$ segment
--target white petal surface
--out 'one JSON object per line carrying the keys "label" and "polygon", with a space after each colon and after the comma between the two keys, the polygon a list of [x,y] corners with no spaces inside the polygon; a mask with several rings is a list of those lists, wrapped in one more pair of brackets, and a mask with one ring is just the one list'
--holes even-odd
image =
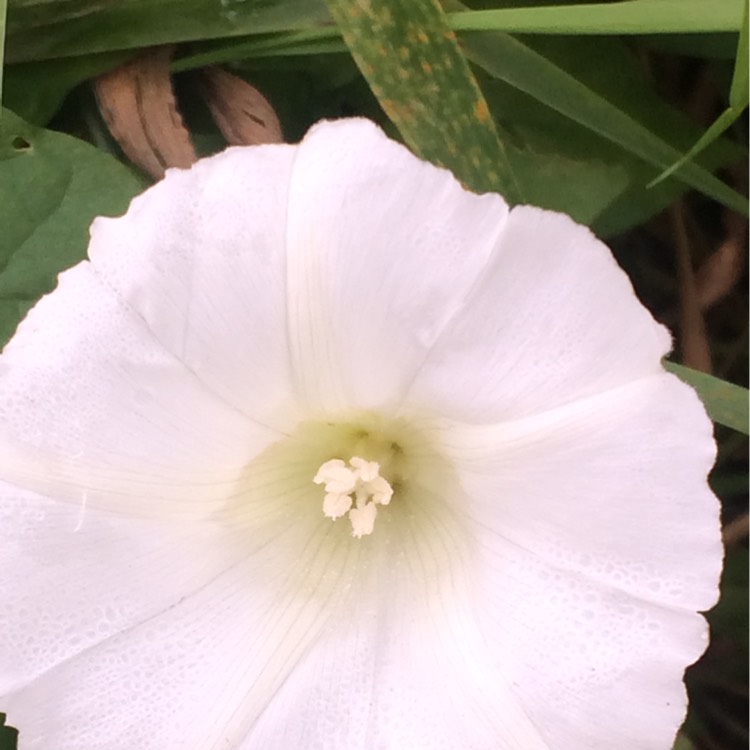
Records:
{"label": "white petal surface", "polygon": [[235,148],[199,162],[189,170],[169,170],[164,180],[133,201],[126,217],[114,219],[98,218],[93,225],[89,255],[96,270],[143,320],[163,347],[183,363],[208,388],[254,421],[284,430],[295,415],[286,332],[285,228],[290,172],[295,151],[291,146],[273,145],[247,149]]}
{"label": "white petal surface", "polygon": [[[216,516],[212,523],[169,525],[74,513],[63,516],[66,504],[45,523],[33,513],[14,541],[34,558],[18,568],[38,578],[26,595],[22,578],[7,583],[19,628],[25,624],[35,633],[28,643],[15,627],[1,645],[25,679],[5,678],[7,687],[18,689],[0,697],[10,722],[21,729],[21,750],[117,750],[178,748],[182,750],[224,750],[237,745],[320,628],[336,584],[346,570],[329,564],[340,540],[352,541],[337,528],[332,543],[325,534],[332,529],[317,507],[302,502],[310,493],[308,484],[289,492],[289,478],[260,473],[268,495],[256,497],[253,491],[239,501],[245,513]],[[49,596],[50,583],[60,581],[60,597]],[[40,635],[32,620],[41,612],[45,625]],[[287,523],[293,513],[305,520],[297,525]],[[15,543],[7,554],[12,560],[19,555]],[[17,515],[28,515],[27,504],[19,505]],[[274,485],[286,489],[281,498],[273,493]],[[43,590],[49,598],[48,606],[41,600]]]}
{"label": "white petal surface", "polygon": [[706,646],[706,624],[695,612],[715,604],[722,553],[718,531],[718,507],[704,480],[715,456],[709,425],[693,391],[666,373],[538,417],[491,428],[456,428],[444,434],[445,446],[459,469],[483,558],[476,564],[476,612],[495,659],[552,747],[598,748],[606,736],[608,748],[655,750],[668,747],[686,709],[681,670],[699,656]]}
{"label": "white petal surface", "polygon": [[399,403],[430,347],[453,314],[460,308],[485,264],[504,225],[508,209],[498,195],[479,196],[465,192],[451,174],[415,158],[408,150],[389,140],[367,120],[327,123],[312,129],[304,139],[295,160],[290,188],[288,222],[288,280],[290,347],[299,391],[308,409],[334,411],[375,408]]}
{"label": "white petal surface", "polygon": [[[172,607],[177,601],[201,588],[236,561],[228,544],[227,530],[215,524],[184,524],[149,520],[127,519],[88,507],[56,502],[0,482],[0,526],[4,532],[0,552],[0,601],[2,605],[0,640],[0,708],[6,709],[7,693],[19,689],[57,666]],[[37,709],[29,727],[38,723],[41,715]],[[75,680],[61,692],[74,692]],[[56,746],[52,737],[46,747]]]}
{"label": "white petal surface", "polygon": [[[496,665],[490,663],[485,644],[460,591],[441,590],[425,597],[424,581],[408,580],[413,571],[404,566],[378,578],[378,588],[352,600],[347,617],[338,628],[333,622],[326,636],[297,666],[239,749],[286,748],[372,750],[415,748],[422,750],[548,750],[546,744]],[[461,570],[453,573],[462,584]]]}
{"label": "white petal surface", "polygon": [[660,359],[670,349],[670,337],[638,301],[625,274],[618,267],[609,250],[586,229],[564,215],[524,206],[512,209],[495,250],[464,308],[454,317],[430,353],[411,390],[409,401],[426,405],[447,417],[473,422],[492,423],[534,414],[660,371]]}
{"label": "white petal surface", "polygon": [[[681,670],[705,648],[705,622],[695,612],[713,605],[721,559],[717,505],[704,480],[715,455],[709,424],[692,391],[660,369],[670,338],[641,306],[606,248],[566,217],[465,192],[449,173],[419,161],[364,120],[319,125],[297,146],[233,149],[168,177],[133,204],[125,219],[96,221],[88,261],[62,275],[58,289],[36,306],[0,359],[0,608],[0,708],[21,731],[20,750],[453,750],[666,750],[685,711]],[[349,461],[393,491],[362,539],[352,539],[352,523],[326,500],[330,470]]]}
{"label": "white petal surface", "polygon": [[[209,579],[188,559],[193,550],[168,547],[163,553],[139,555],[112,566],[107,556],[103,561],[121,595],[129,594],[116,572],[130,569],[137,586],[152,563],[163,560],[165,591],[173,587],[178,599],[147,617],[140,615],[125,632],[102,627],[99,609],[86,604],[87,595],[104,601],[119,594],[97,593],[91,581],[98,546],[77,556],[69,570],[71,583],[60,595],[71,594],[74,579],[83,590],[73,598],[83,606],[72,634],[97,632],[77,653],[51,667],[22,690],[1,697],[10,721],[22,729],[20,750],[114,750],[178,748],[182,750],[259,750],[290,747],[363,749],[417,747],[421,750],[446,750],[460,746],[472,750],[547,750],[544,742],[495,666],[488,663],[484,640],[466,604],[467,571],[456,565],[448,578],[433,579],[435,557],[449,539],[434,539],[435,547],[393,550],[398,562],[390,567],[378,546],[364,547],[323,519],[307,544],[299,527],[289,527],[269,545],[254,546],[243,556],[234,541],[227,547],[240,555]],[[182,573],[199,573],[195,585],[187,588],[171,576]],[[110,533],[113,557],[127,543]],[[296,549],[295,566],[278,565],[291,559]]]}
{"label": "white petal surface", "polygon": [[185,519],[205,517],[222,506],[237,477],[250,458],[280,436],[255,423],[206,389],[190,370],[161,347],[143,323],[98,277],[89,263],[83,263],[61,275],[56,292],[42,299],[26,318],[0,358],[0,476],[16,484],[54,497],[120,511],[127,515],[171,515]]}

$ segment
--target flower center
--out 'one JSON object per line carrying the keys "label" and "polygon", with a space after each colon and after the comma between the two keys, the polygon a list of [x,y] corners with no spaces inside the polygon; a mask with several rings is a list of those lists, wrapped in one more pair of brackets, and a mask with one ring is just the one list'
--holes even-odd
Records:
{"label": "flower center", "polygon": [[376,461],[368,461],[358,456],[352,456],[347,465],[342,459],[331,459],[321,465],[313,480],[317,484],[322,484],[326,487],[323,503],[323,512],[325,516],[335,520],[347,514],[352,525],[352,535],[358,538],[372,533],[379,505],[388,505],[393,495],[393,488],[386,478],[380,476],[380,464]]}

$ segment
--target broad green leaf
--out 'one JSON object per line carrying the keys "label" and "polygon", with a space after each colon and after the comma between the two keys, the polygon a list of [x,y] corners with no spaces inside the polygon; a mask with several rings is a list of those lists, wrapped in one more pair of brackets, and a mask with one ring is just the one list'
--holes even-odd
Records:
{"label": "broad green leaf", "polygon": [[[630,184],[630,176],[626,167],[615,162],[608,163],[603,160],[578,156],[572,158],[558,148],[545,147],[544,139],[531,136],[525,149],[509,147],[509,152],[516,176],[523,189],[525,199],[531,204],[568,214],[578,222],[589,226],[594,225],[603,212],[621,196]],[[533,142],[534,148],[528,147]]]}
{"label": "broad green leaf", "polygon": [[323,0],[243,0],[239,2],[221,2],[217,0],[117,0],[113,2],[92,0],[9,0],[7,52],[8,62],[21,62],[139,48],[167,43],[219,38],[306,28],[331,22]]}
{"label": "broad green leaf", "polygon": [[101,54],[67,58],[56,60],[10,65],[6,69],[3,105],[24,119],[38,125],[44,125],[53,117],[70,91],[81,83],[112,68],[127,59],[129,52],[112,52]]}
{"label": "broad green leaf", "polygon": [[[461,38],[469,58],[492,75],[527,93],[558,112],[579,123],[657,168],[667,167],[680,156],[680,152],[617,106],[521,40],[499,32],[471,32]],[[698,164],[688,163],[675,173],[675,178],[743,214],[748,212],[747,200]]]}
{"label": "broad green leaf", "polygon": [[749,434],[748,415],[749,394],[747,389],[715,377],[672,362],[665,362],[665,367],[695,389],[700,397],[711,419],[718,423],[736,430],[745,434]]}
{"label": "broad green leaf", "polygon": [[650,185],[653,185],[668,177],[688,162],[692,160],[726,131],[742,114],[747,107],[749,99],[748,84],[748,73],[750,50],[750,40],[748,32],[748,0],[745,0],[744,16],[738,42],[737,53],[729,97],[729,106],[706,131],[703,135],[692,147],[689,151],[670,167],[659,175]]}
{"label": "broad green leaf", "polygon": [[521,8],[503,8],[487,10],[458,12],[451,15],[450,26],[457,31],[496,30],[519,33],[590,34],[646,34],[738,31],[742,20],[742,0],[633,0],[622,0],[614,3],[599,3]]}
{"label": "broad green leaf", "polygon": [[349,0],[328,0],[329,7],[357,64],[384,110],[399,130],[406,143],[422,157],[451,169],[464,184],[477,191],[493,190],[504,194],[510,202],[518,202],[521,196],[505,152],[483,96],[447,22],[446,17],[437,0],[371,0],[357,5]]}
{"label": "broad green leaf", "polygon": [[124,212],[131,198],[143,188],[142,183],[125,167],[111,157],[72,137],[32,126],[5,109],[0,120],[0,225],[4,229],[0,233],[0,346],[10,338],[20,320],[37,299],[54,288],[57,274],[85,257],[88,243],[88,228],[94,216],[102,214],[114,215]]}

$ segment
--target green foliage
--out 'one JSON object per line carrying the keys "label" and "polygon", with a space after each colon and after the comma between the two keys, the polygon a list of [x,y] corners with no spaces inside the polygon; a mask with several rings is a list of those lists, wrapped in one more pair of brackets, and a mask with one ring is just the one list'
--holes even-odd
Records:
{"label": "green foliage", "polygon": [[18,731],[14,728],[5,725],[6,718],[5,714],[0,713],[0,750],[16,750],[17,747]]}
{"label": "green foliage", "polygon": [[133,196],[143,188],[143,184],[126,168],[110,156],[83,142],[69,136],[37,128],[25,122],[8,110],[4,110],[0,119],[0,226],[4,227],[0,235],[0,345],[6,342],[27,310],[42,295],[53,290],[59,272],[85,258],[89,226],[95,215],[123,213]]}
{"label": "green foliage", "polygon": [[748,424],[748,409],[749,397],[748,390],[718,378],[672,362],[666,362],[665,366],[698,392],[712,420],[747,435],[749,431]]}
{"label": "green foliage", "polygon": [[744,16],[740,30],[733,76],[729,94],[729,106],[703,134],[687,153],[660,175],[651,185],[664,179],[678,170],[685,164],[693,160],[739,119],[748,105],[750,94],[749,90],[748,69],[750,62],[750,39],[748,33],[748,0],[745,0]]}
{"label": "green foliage", "polygon": [[[507,82],[537,99],[552,109],[583,125],[595,133],[619,146],[625,151],[656,167],[667,167],[680,156],[679,151],[599,93],[522,41],[505,34],[495,33],[473,33],[465,36],[464,41],[468,56],[491,75]],[[747,212],[747,200],[699,165],[689,162],[676,171],[676,176],[687,184],[739,212]]]}
{"label": "green foliage", "polygon": [[23,62],[120,50],[128,50],[175,42],[230,37],[246,34],[261,34],[293,28],[304,28],[331,21],[323,0],[251,0],[221,3],[217,0],[120,0],[104,3],[98,0],[9,0],[7,50],[7,62]]}
{"label": "green foliage", "polygon": [[742,21],[742,0],[661,0],[622,0],[614,3],[600,3],[495,9],[455,13],[450,26],[456,30],[498,30],[521,33],[589,34],[643,34],[726,31],[739,31]]}
{"label": "green foliage", "polygon": [[[746,215],[747,199],[716,176],[718,170],[745,162],[748,50],[746,0],[622,0],[618,2],[582,3],[559,0],[472,0],[473,11],[449,0],[200,0],[8,0],[0,152],[0,347],[35,300],[55,287],[57,273],[85,258],[88,226],[95,215],[121,213],[144,183],[113,156],[85,141],[101,142],[102,123],[80,105],[92,97],[75,88],[147,46],[177,43],[175,62],[180,103],[200,152],[218,148],[222,139],[203,113],[191,71],[203,65],[231,62],[234,70],[258,86],[276,106],[288,138],[297,139],[318,118],[357,114],[373,118],[423,156],[451,168],[474,190],[500,190],[509,198],[567,212],[605,236],[632,230],[693,188],[711,199]],[[696,389],[719,428],[720,456],[733,456],[715,470],[713,482],[726,508],[747,492],[746,453],[740,442],[748,432],[748,392],[744,387],[668,362],[667,367]],[[657,51],[690,55],[725,84],[725,109],[708,129],[697,126],[656,87],[644,60]],[[721,600],[710,616],[713,631],[747,644],[747,549],[744,541],[729,550]],[[0,750],[13,750],[16,733],[0,723]],[[675,750],[702,748],[688,733],[679,736]],[[746,372],[736,366],[727,370],[736,381],[745,383]],[[746,499],[730,507],[734,518],[746,513]],[[705,213],[721,215],[715,203],[704,201]],[[738,661],[728,671],[746,677]],[[0,22],[4,21],[5,0],[0,0]]]}
{"label": "green foliage", "polygon": [[27,121],[39,125],[46,125],[59,110],[65,99],[76,86],[118,65],[128,57],[128,53],[118,52],[105,53],[27,63],[7,66],[3,92],[3,105]]}
{"label": "green foliage", "polygon": [[447,18],[436,0],[370,0],[366,3],[354,3],[349,0],[328,0],[329,7],[355,60],[381,105],[408,145],[421,156],[451,169],[463,183],[475,190],[501,192],[514,204],[521,196],[510,163],[500,140],[483,95],[449,27]]}

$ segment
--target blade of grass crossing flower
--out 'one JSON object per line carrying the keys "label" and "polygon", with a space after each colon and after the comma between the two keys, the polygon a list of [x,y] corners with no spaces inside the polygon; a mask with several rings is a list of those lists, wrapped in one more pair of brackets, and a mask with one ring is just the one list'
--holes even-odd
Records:
{"label": "blade of grass crossing flower", "polygon": [[520,33],[591,34],[649,34],[729,32],[739,30],[742,17],[742,0],[676,0],[624,0],[616,3],[547,6],[528,8],[504,8],[454,13],[451,17],[451,27],[457,31],[495,30]]}
{"label": "blade of grass crossing flower", "polygon": [[406,143],[422,157],[451,169],[466,186],[474,190],[500,192],[512,203],[521,201],[520,192],[484,98],[437,0],[373,0],[356,4],[348,0],[327,0],[328,5],[356,62],[385,112],[397,127]]}
{"label": "blade of grass crossing flower", "polygon": [[747,107],[749,99],[748,84],[748,67],[750,63],[750,36],[748,32],[748,0],[746,0],[744,14],[738,42],[737,53],[729,97],[729,106],[706,131],[703,135],[685,155],[650,183],[649,188],[671,175],[686,163],[692,160],[731,126],[742,114]]}
{"label": "blade of grass crossing flower", "polygon": [[747,389],[716,377],[672,362],[664,362],[666,369],[672,372],[697,391],[711,419],[716,422],[745,434],[749,434],[748,400],[749,394]]}
{"label": "blade of grass crossing flower", "polygon": [[[655,167],[666,168],[681,156],[680,152],[616,106],[518,39],[499,32],[469,32],[461,37],[468,58],[484,69],[491,75],[504,81],[611,141]],[[676,172],[674,177],[719,202],[745,215],[748,211],[747,199],[699,165],[688,162]]]}

